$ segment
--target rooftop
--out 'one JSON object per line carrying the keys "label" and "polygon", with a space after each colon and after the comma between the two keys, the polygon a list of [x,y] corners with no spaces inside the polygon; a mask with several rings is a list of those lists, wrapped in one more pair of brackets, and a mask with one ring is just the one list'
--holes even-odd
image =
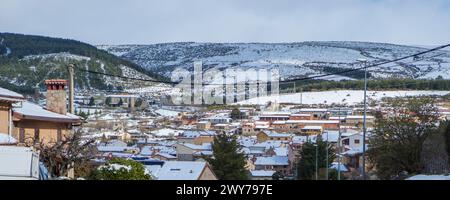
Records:
{"label": "rooftop", "polygon": [[19,107],[14,107],[13,110],[15,116],[22,119],[27,119],[43,121],[53,121],[71,123],[77,123],[81,121],[80,117],[72,114],[68,113],[65,115],[49,111],[38,105],[30,102],[23,102],[21,106]]}
{"label": "rooftop", "polygon": [[202,172],[207,165],[206,162],[183,161],[166,161],[156,174],[154,174],[157,178],[159,180],[197,180],[201,177]]}

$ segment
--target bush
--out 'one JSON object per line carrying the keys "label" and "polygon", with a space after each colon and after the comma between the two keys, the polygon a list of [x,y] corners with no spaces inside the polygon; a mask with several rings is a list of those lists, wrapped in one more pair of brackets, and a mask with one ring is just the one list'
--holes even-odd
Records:
{"label": "bush", "polygon": [[101,166],[96,170],[94,175],[94,179],[99,180],[150,180],[152,179],[151,175],[147,172],[145,168],[142,164],[138,162],[133,160],[129,160],[118,158],[114,158],[105,165]]}

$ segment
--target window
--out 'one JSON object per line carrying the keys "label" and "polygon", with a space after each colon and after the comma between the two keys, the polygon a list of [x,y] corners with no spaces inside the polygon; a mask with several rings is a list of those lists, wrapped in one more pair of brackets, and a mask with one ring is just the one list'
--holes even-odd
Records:
{"label": "window", "polygon": [[35,128],[34,133],[34,143],[38,143],[39,141],[40,136],[40,132],[39,128]]}
{"label": "window", "polygon": [[355,144],[359,144],[360,142],[360,140],[359,139],[355,139],[354,142]]}

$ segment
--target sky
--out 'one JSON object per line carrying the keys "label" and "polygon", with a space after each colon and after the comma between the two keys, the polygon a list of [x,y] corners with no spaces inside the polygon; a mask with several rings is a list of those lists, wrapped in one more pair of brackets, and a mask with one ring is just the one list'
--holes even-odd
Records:
{"label": "sky", "polygon": [[286,42],[319,41],[364,41],[414,45],[438,45],[450,42],[450,0],[126,0],[0,0],[0,32],[9,32],[67,38],[74,39],[93,44],[148,44],[170,42]]}

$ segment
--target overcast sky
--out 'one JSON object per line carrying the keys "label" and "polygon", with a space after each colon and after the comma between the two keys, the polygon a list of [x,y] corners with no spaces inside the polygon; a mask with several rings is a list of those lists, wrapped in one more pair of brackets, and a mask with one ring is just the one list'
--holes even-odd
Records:
{"label": "overcast sky", "polygon": [[343,40],[384,42],[402,44],[436,45],[450,42],[450,1],[446,0],[286,0],[95,0],[0,0],[0,32],[11,32],[51,36],[75,39],[93,44],[146,44],[168,42],[195,41],[200,42],[290,42]]}

